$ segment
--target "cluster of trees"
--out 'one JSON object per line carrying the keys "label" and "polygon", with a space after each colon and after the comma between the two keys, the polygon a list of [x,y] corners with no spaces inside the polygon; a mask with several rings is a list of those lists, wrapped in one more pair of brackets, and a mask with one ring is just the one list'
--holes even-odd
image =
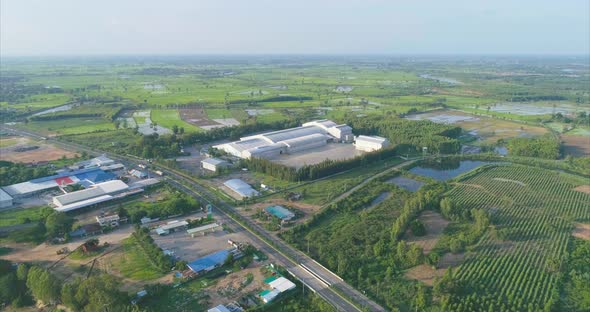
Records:
{"label": "cluster of trees", "polygon": [[42,166],[30,167],[20,163],[15,163],[8,161],[0,160],[0,185],[2,186],[14,184],[33,179],[51,175],[56,172],[48,166]]}
{"label": "cluster of trees", "polygon": [[242,165],[253,171],[260,172],[285,180],[292,181],[297,181],[312,180],[328,176],[340,172],[377,162],[391,157],[398,154],[398,148],[388,148],[370,153],[367,153],[353,158],[342,160],[333,160],[327,159],[317,164],[311,165],[306,165],[297,169],[262,158],[254,158],[247,160],[242,160]]}
{"label": "cluster of trees", "polygon": [[438,183],[436,184],[426,185],[413,197],[407,200],[404,204],[398,217],[393,224],[391,230],[391,240],[394,241],[400,238],[406,230],[410,222],[414,220],[418,213],[426,209],[437,209],[439,204],[441,194],[448,188],[446,184]]}
{"label": "cluster of trees", "polygon": [[564,310],[573,311],[590,311],[590,241],[586,241],[579,239],[575,239],[571,245],[569,258],[565,270],[566,272],[564,289],[565,289],[562,305]]}
{"label": "cluster of trees", "polygon": [[[447,247],[443,250],[438,250],[436,254],[440,255],[444,251],[448,250],[454,253],[461,252],[465,249],[465,247],[474,243],[480,238],[489,227],[491,222],[490,217],[484,209],[469,209],[457,203],[447,196],[440,201],[440,213],[447,219],[455,221],[471,222],[469,227],[464,231],[459,232],[459,233],[448,238]],[[505,232],[494,229],[494,235],[503,236]]]}
{"label": "cluster of trees", "polygon": [[163,272],[168,272],[173,264],[171,258],[163,253],[162,249],[157,246],[154,242],[153,238],[149,234],[149,229],[136,226],[135,230],[132,236],[137,246],[144,252],[146,256],[154,265],[156,267]]}
{"label": "cluster of trees", "polygon": [[74,311],[92,312],[97,311],[132,311],[128,296],[124,293],[119,291],[119,283],[113,276],[105,275],[92,276],[86,279],[75,278],[72,282],[63,284],[58,278],[49,271],[39,266],[29,266],[24,263],[19,264],[15,269],[9,261],[0,260],[0,303],[11,304],[15,308],[32,305],[36,299],[50,305],[61,303]]}
{"label": "cluster of trees", "polygon": [[131,145],[126,148],[128,152],[146,159],[160,159],[173,157],[181,155],[182,143],[182,138],[175,135],[165,135],[161,136],[156,133],[149,135],[140,135]]}
{"label": "cluster of trees", "polygon": [[389,115],[386,119],[381,116],[368,116],[361,118],[353,116],[347,116],[344,121],[354,129],[356,134],[373,135],[378,135],[386,137],[394,144],[405,144],[408,152],[421,152],[423,147],[427,147],[429,153],[453,154],[460,152],[461,144],[457,139],[461,134],[462,131],[460,127],[435,123],[427,120],[417,121],[413,121]]}
{"label": "cluster of trees", "polygon": [[535,138],[516,138],[509,140],[507,146],[510,156],[520,156],[541,158],[548,159],[558,159],[560,155],[560,150],[561,144],[558,138],[550,134],[548,134],[543,136]]}
{"label": "cluster of trees", "polygon": [[15,270],[10,261],[0,259],[0,306],[3,304],[10,304],[15,308],[33,304],[32,298],[29,293],[27,286],[27,277],[29,269],[25,264],[19,264]]}
{"label": "cluster of trees", "polygon": [[522,95],[518,96],[513,96],[506,99],[511,102],[515,102],[546,101],[563,101],[567,100],[567,97],[562,96],[558,95]]}
{"label": "cluster of trees", "polygon": [[161,201],[153,204],[139,203],[139,209],[133,209],[130,213],[125,209],[121,207],[118,210],[120,215],[128,215],[132,223],[139,223],[142,217],[157,218],[185,214],[200,209],[202,205],[196,199],[186,194],[175,191],[173,191],[165,201]]}

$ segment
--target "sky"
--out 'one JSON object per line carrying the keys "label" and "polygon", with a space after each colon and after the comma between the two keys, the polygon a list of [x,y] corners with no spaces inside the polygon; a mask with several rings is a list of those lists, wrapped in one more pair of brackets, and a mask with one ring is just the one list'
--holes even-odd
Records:
{"label": "sky", "polygon": [[0,0],[0,56],[37,55],[64,55],[251,54],[590,54],[590,1],[585,0],[305,0],[101,0]]}

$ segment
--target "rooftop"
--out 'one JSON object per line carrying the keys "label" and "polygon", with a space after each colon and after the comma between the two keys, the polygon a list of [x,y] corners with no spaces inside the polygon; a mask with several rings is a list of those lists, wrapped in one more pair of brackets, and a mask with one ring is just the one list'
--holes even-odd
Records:
{"label": "rooftop", "polygon": [[157,228],[164,231],[171,230],[169,229],[174,229],[180,227],[187,226],[188,224],[188,222],[183,220],[184,221],[180,221],[176,220],[177,221],[173,221],[169,222],[166,224],[159,227]]}
{"label": "rooftop", "polygon": [[364,141],[381,144],[387,141],[387,139],[379,136],[372,136],[360,135],[356,138],[357,142],[359,140]]}
{"label": "rooftop", "polygon": [[214,158],[207,158],[203,160],[200,162],[213,165],[217,165],[227,163],[226,161],[220,159]]}
{"label": "rooftop", "polygon": [[243,197],[249,197],[258,195],[259,193],[248,184],[240,179],[232,179],[225,182],[224,185],[239,194]]}
{"label": "rooftop", "polygon": [[10,196],[10,195],[0,188],[0,201],[5,201],[14,199]]}
{"label": "rooftop", "polygon": [[282,206],[276,205],[274,206],[270,206],[265,208],[265,211],[279,218],[284,220],[288,220],[294,217],[295,215],[290,211]]}
{"label": "rooftop", "polygon": [[200,272],[223,264],[227,258],[231,250],[221,250],[196,260],[192,262],[187,265],[193,272]]}

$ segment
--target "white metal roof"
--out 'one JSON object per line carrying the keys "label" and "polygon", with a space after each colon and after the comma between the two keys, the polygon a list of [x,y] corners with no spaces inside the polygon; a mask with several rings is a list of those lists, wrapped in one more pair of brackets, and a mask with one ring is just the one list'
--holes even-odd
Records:
{"label": "white metal roof", "polygon": [[371,136],[359,135],[356,139],[356,141],[362,141],[380,144],[384,144],[383,143],[388,141],[387,139],[382,137],[376,136]]}
{"label": "white metal roof", "polygon": [[226,161],[220,159],[214,158],[207,158],[203,160],[200,162],[210,164],[215,166],[217,165],[226,163]]}
{"label": "white metal roof", "polygon": [[169,229],[174,229],[180,227],[187,226],[188,224],[188,222],[184,221],[179,221],[175,220],[177,221],[172,221],[166,224],[159,227],[157,228],[164,231],[171,230]]}
{"label": "white metal roof", "polygon": [[0,202],[11,200],[13,199],[9,194],[0,188]]}
{"label": "white metal roof", "polygon": [[187,230],[188,235],[189,234],[196,233],[213,229],[220,226],[220,225],[216,223],[213,223]]}
{"label": "white metal roof", "polygon": [[37,182],[37,183],[29,181],[15,184],[3,187],[6,192],[12,196],[33,193],[57,187],[58,185],[55,180],[46,180],[48,181]]}
{"label": "white metal roof", "polygon": [[65,212],[81,208],[113,199],[113,196],[109,195],[104,195],[96,197],[80,201],[54,208],[54,210],[62,212]]}
{"label": "white metal roof", "polygon": [[288,129],[267,133],[260,135],[275,143],[280,142],[305,136],[313,134],[325,134],[326,130],[320,127],[314,126],[306,126],[304,127],[300,127]]}
{"label": "white metal roof", "polygon": [[304,145],[309,143],[321,141],[325,141],[327,140],[327,136],[323,134],[317,133],[313,133],[315,134],[312,134],[295,138],[283,141],[281,142],[283,143],[290,147],[298,145]]}
{"label": "white metal roof", "polygon": [[114,180],[110,181],[99,183],[87,189],[76,191],[62,195],[54,197],[62,206],[71,204],[79,201],[83,201],[100,196],[122,191],[127,190],[128,188],[127,184],[120,180]]}
{"label": "white metal roof", "polygon": [[249,197],[258,195],[258,191],[257,191],[251,187],[251,186],[240,179],[232,179],[225,182],[224,185],[244,197]]}
{"label": "white metal roof", "polygon": [[273,289],[273,290],[269,292],[262,296],[261,296],[264,302],[269,302],[273,300],[275,298],[280,294],[280,291]]}
{"label": "white metal roof", "polygon": [[213,308],[209,309],[208,308],[208,312],[232,312],[223,305],[219,305]]}
{"label": "white metal roof", "polygon": [[283,277],[280,277],[276,279],[269,283],[270,286],[275,289],[282,293],[283,292],[287,291],[296,287],[294,283],[287,279]]}

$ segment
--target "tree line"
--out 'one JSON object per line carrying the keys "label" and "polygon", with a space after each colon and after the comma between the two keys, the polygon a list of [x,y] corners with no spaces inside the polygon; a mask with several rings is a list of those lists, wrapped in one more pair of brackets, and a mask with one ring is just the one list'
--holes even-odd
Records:
{"label": "tree line", "polygon": [[327,159],[317,164],[309,165],[305,165],[297,169],[262,158],[253,158],[241,161],[241,165],[246,167],[250,170],[257,172],[261,172],[272,176],[278,178],[289,181],[298,181],[313,180],[331,175],[337,173],[373,163],[390,158],[398,154],[399,147],[387,148],[377,151],[357,156],[353,158],[341,160],[333,160]]}
{"label": "tree line", "polygon": [[357,117],[352,115],[348,115],[342,120],[354,129],[355,134],[370,135],[378,135],[388,138],[393,145],[404,144],[407,149],[405,152],[422,152],[422,148],[426,147],[429,153],[454,154],[460,151],[461,145],[457,138],[461,135],[462,131],[460,127],[449,125],[435,123],[427,120],[414,121],[394,116],[373,116]]}
{"label": "tree line", "polygon": [[514,138],[508,141],[507,145],[508,151],[510,156],[519,156],[540,158],[547,159],[558,159],[560,156],[560,152],[561,144],[558,138],[551,134],[547,134],[543,136],[534,138]]}

